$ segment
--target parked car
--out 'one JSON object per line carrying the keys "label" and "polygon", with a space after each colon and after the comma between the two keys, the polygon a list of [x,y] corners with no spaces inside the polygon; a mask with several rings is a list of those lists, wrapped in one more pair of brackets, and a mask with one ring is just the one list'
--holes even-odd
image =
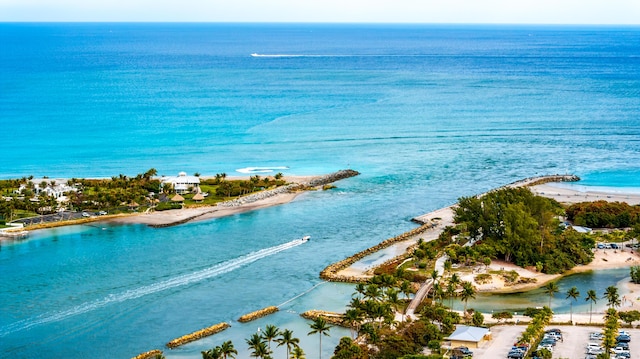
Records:
{"label": "parked car", "polygon": [[601,340],[603,337],[603,333],[599,332],[591,332],[589,338],[591,340]]}
{"label": "parked car", "polygon": [[461,355],[465,357],[468,356],[473,356],[473,353],[468,347],[464,346],[458,346],[460,347],[453,348],[453,351],[454,355]]}
{"label": "parked car", "polygon": [[88,217],[92,216],[90,214],[86,212],[82,212],[82,217]]}
{"label": "parked car", "polygon": [[631,339],[629,335],[621,334],[616,337],[616,341],[619,343],[621,342],[625,342],[627,343],[631,341]]}
{"label": "parked car", "polygon": [[105,211],[100,211],[99,210],[98,215],[107,215],[107,212]]}

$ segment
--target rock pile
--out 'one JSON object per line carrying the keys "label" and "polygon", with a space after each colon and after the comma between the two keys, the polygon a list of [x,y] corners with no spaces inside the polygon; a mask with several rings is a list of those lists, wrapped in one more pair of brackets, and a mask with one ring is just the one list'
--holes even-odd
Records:
{"label": "rock pile", "polygon": [[301,318],[302,317],[306,319],[313,320],[318,318],[322,318],[328,323],[340,326],[346,326],[344,322],[344,315],[340,313],[324,311],[320,310],[310,310],[301,314]]}
{"label": "rock pile", "polygon": [[160,350],[154,349],[155,350],[148,351],[144,353],[142,353],[132,358],[133,359],[148,359],[154,357],[158,355],[162,355],[164,353]]}
{"label": "rock pile", "polygon": [[271,306],[246,314],[242,316],[237,320],[242,323],[243,323],[255,320],[262,317],[269,315],[278,311],[278,307],[272,306]]}
{"label": "rock pile", "polygon": [[190,342],[195,341],[200,339],[220,332],[231,326],[228,323],[224,322],[212,326],[183,336],[170,341],[165,345],[172,349]]}

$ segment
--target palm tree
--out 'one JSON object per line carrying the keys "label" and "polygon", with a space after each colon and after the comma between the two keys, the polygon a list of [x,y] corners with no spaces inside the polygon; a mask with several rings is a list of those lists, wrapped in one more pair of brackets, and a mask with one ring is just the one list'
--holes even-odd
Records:
{"label": "palm tree", "polygon": [[219,359],[222,357],[221,348],[220,346],[216,346],[215,348],[210,349],[206,351],[201,351],[202,357],[204,359]]}
{"label": "palm tree", "polygon": [[266,341],[267,341],[269,350],[271,350],[270,345],[271,341],[277,337],[279,334],[280,336],[280,331],[276,326],[272,325],[267,325],[264,330],[262,334],[262,338]]}
{"label": "palm tree", "polygon": [[570,303],[570,320],[573,324],[572,315],[572,306],[574,301],[579,297],[580,293],[577,289],[577,287],[573,286],[573,287],[569,289],[566,293],[567,294],[566,299],[572,298],[572,300]]}
{"label": "palm tree", "polygon": [[440,299],[440,303],[442,302],[442,298],[444,293],[442,286],[440,283],[441,282],[437,282],[433,284],[432,288],[433,292],[433,297],[436,302],[439,298]]}
{"label": "palm tree", "polygon": [[292,352],[291,354],[291,358],[289,359],[306,359],[304,351],[299,347],[295,347]]}
{"label": "palm tree", "polygon": [[475,299],[475,297],[476,291],[471,282],[465,281],[463,282],[462,283],[462,291],[460,294],[461,300],[464,301],[464,315],[466,315],[467,309],[467,304],[469,299]]}
{"label": "palm tree", "polygon": [[288,359],[291,348],[298,348],[300,340],[297,338],[293,337],[293,333],[290,329],[286,329],[280,332],[280,337],[274,340],[279,346],[286,345],[286,358]]}
{"label": "palm tree", "polygon": [[321,359],[322,349],[322,335],[329,336],[329,333],[331,326],[327,324],[323,318],[319,317],[319,318],[314,319],[313,323],[309,325],[312,330],[307,334],[310,335],[318,333],[319,335],[319,342],[320,346],[319,351],[319,359]]}
{"label": "palm tree", "polygon": [[251,347],[251,349],[253,349],[252,353],[249,355],[252,357],[260,358],[264,358],[268,356],[271,353],[267,346],[265,342],[259,342],[255,347]]}
{"label": "palm tree", "polygon": [[380,300],[382,296],[382,292],[380,288],[376,285],[375,284],[371,284],[367,286],[364,294],[364,298],[367,298],[378,301]]}
{"label": "palm tree", "polygon": [[452,311],[453,301],[453,297],[455,296],[456,292],[456,288],[452,282],[450,281],[449,281],[446,288],[445,293],[445,294],[449,299],[450,308]]}
{"label": "palm tree", "polygon": [[544,293],[549,295],[549,308],[551,308],[551,299],[554,297],[555,293],[559,292],[559,290],[558,286],[556,282],[550,282],[543,286]]}
{"label": "palm tree", "polygon": [[220,347],[220,351],[224,359],[227,359],[228,357],[233,358],[235,358],[234,354],[237,355],[238,353],[233,344],[230,340],[222,343]]}
{"label": "palm tree", "polygon": [[351,330],[351,335],[354,339],[359,331],[359,325],[362,319],[362,310],[353,308],[355,309],[350,309],[346,311],[343,318],[344,324],[348,326]]}
{"label": "palm tree", "polygon": [[436,282],[439,277],[439,273],[437,269],[436,269],[432,270],[432,271],[430,276],[434,283]]}
{"label": "palm tree", "polygon": [[591,289],[587,291],[587,295],[585,299],[585,301],[591,301],[590,306],[590,319],[589,323],[591,324],[592,311],[592,307],[594,303],[597,303],[597,294],[595,290]]}
{"label": "palm tree", "polygon": [[400,284],[400,290],[404,295],[406,300],[407,299],[408,300],[410,295],[412,292],[411,284],[409,281],[405,280]]}
{"label": "palm tree", "polygon": [[[363,283],[357,283],[354,288],[356,293],[360,294],[358,298],[363,298],[366,290],[366,285]],[[355,292],[354,294],[355,297]]]}
{"label": "palm tree", "polygon": [[615,307],[620,306],[621,303],[618,292],[618,288],[614,286],[610,286],[608,287],[607,287],[604,294],[603,299],[607,298],[608,306],[611,308]]}
{"label": "palm tree", "polygon": [[253,333],[249,339],[246,339],[246,342],[250,349],[252,349],[256,350],[261,344],[265,345],[265,349],[266,348],[266,344],[264,343],[263,339],[260,334],[256,333]]}

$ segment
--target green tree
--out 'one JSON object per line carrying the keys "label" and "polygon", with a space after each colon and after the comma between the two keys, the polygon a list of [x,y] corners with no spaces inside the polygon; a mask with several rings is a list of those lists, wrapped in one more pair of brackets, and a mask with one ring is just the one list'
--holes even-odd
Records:
{"label": "green tree", "polygon": [[570,305],[570,320],[573,324],[572,315],[572,310],[573,302],[576,301],[580,294],[580,293],[575,285],[566,292],[567,295],[566,298],[567,299],[571,298]]}
{"label": "green tree", "polygon": [[545,294],[549,295],[549,308],[551,308],[551,299],[554,297],[555,293],[559,293],[559,289],[558,286],[556,282],[549,282],[544,286],[542,287]]}
{"label": "green tree", "polygon": [[280,337],[274,340],[279,346],[286,345],[286,358],[288,358],[292,348],[298,348],[300,340],[297,338],[293,337],[293,333],[290,329],[286,329],[280,332]]}
{"label": "green tree", "polygon": [[202,351],[201,353],[203,359],[218,359],[222,358],[221,348],[218,346],[215,347],[206,351]]}
{"label": "green tree", "polygon": [[358,309],[348,309],[345,313],[343,318],[344,324],[350,328],[352,338],[356,337],[359,330],[359,326],[363,318],[362,311]]}
{"label": "green tree", "polygon": [[232,341],[228,340],[228,341],[223,342],[221,346],[220,347],[220,351],[224,359],[227,359],[228,357],[233,358],[238,354],[237,350],[235,349],[233,344]]}
{"label": "green tree", "polygon": [[618,288],[614,286],[610,286],[608,287],[607,287],[604,294],[603,299],[606,299],[609,307],[612,308],[617,307],[621,305],[621,303],[618,292]]}
{"label": "green tree", "polygon": [[474,311],[474,313],[472,317],[472,323],[473,325],[478,327],[483,325],[484,323],[484,316],[481,312],[477,311]]}
{"label": "green tree", "polygon": [[306,359],[305,354],[302,348],[298,347],[295,347],[292,352],[290,358],[293,359]]}
{"label": "green tree", "polygon": [[322,336],[330,336],[329,332],[331,328],[323,318],[320,317],[313,320],[313,323],[310,324],[310,328],[313,329],[307,335],[312,335],[317,333],[319,336],[319,359],[321,359],[322,351]]}
{"label": "green tree", "polygon": [[629,325],[630,325],[635,321],[636,321],[640,320],[640,312],[637,310],[632,310],[628,311],[619,311],[618,315],[620,319],[621,320]]}
{"label": "green tree", "polygon": [[336,347],[332,359],[365,359],[369,357],[363,351],[351,338],[347,337],[342,337],[339,343]]}
{"label": "green tree", "polygon": [[597,294],[595,290],[591,289],[587,291],[587,295],[585,299],[585,301],[590,301],[590,312],[589,310],[590,318],[589,323],[591,324],[592,315],[593,311],[593,307],[592,309],[594,303],[597,303]]}
{"label": "green tree", "polygon": [[471,299],[475,299],[476,291],[471,282],[466,281],[462,281],[462,290],[460,294],[460,298],[464,303],[464,313],[466,313],[467,309],[468,300]]}
{"label": "green tree", "polygon": [[270,343],[271,345],[271,341],[280,335],[280,331],[276,326],[272,325],[266,325],[265,329],[262,333],[262,337],[268,344],[268,349],[271,350]]}

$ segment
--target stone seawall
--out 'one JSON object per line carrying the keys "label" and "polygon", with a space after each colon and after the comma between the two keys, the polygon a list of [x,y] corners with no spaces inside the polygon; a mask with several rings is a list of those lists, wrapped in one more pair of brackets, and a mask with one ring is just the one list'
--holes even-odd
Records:
{"label": "stone seawall", "polygon": [[153,358],[159,355],[161,355],[164,353],[160,350],[154,349],[155,350],[148,351],[144,353],[142,353],[132,358],[133,359],[148,359]]}
{"label": "stone seawall", "polygon": [[430,225],[423,225],[419,227],[395,237],[386,240],[374,246],[353,255],[341,261],[332,264],[326,267],[320,274],[320,278],[328,281],[353,283],[366,282],[368,279],[353,276],[339,275],[338,272],[348,267],[357,261],[369,255],[387,247],[397,242],[400,242],[406,240],[410,237],[420,234],[433,227]]}
{"label": "stone seawall", "polygon": [[319,318],[323,318],[327,322],[331,324],[346,327],[348,326],[344,322],[344,315],[340,313],[318,310],[310,310],[302,313],[300,316],[306,319],[313,320]]}
{"label": "stone seawall", "polygon": [[271,314],[276,312],[280,309],[277,308],[279,307],[271,306],[244,315],[239,318],[238,321],[239,322],[243,323],[255,320]]}
{"label": "stone seawall", "polygon": [[166,345],[167,347],[172,349],[177,347],[200,339],[209,336],[213,335],[222,331],[231,326],[228,323],[224,322],[212,326],[183,336],[170,341]]}

